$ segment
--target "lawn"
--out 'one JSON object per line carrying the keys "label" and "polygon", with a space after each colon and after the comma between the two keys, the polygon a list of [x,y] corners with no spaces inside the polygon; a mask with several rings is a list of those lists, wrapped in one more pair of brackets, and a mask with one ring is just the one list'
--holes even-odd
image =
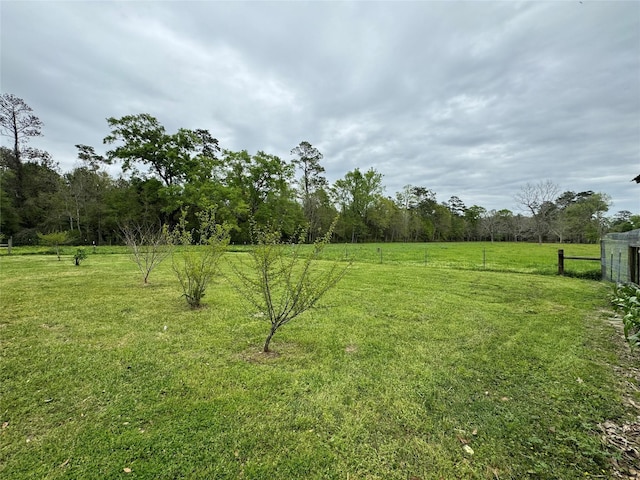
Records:
{"label": "lawn", "polygon": [[[557,274],[558,249],[563,249],[566,256],[600,257],[600,246],[596,244],[548,244],[497,242],[433,242],[431,243],[400,243],[330,244],[327,249],[328,258],[347,260],[364,263],[422,266],[429,267],[492,271],[502,271],[551,275]],[[600,266],[599,262],[567,260],[565,266],[566,274],[570,276],[585,276],[591,278],[599,278]],[[124,254],[128,250],[123,246],[81,246],[88,254]],[[13,248],[13,253],[19,255],[55,254],[55,247],[33,246]],[[79,247],[71,246],[61,246],[62,255],[73,255]],[[250,247],[246,245],[231,245],[230,250],[237,253],[244,252]],[[7,249],[0,249],[0,257],[7,254]]]}
{"label": "lawn", "polygon": [[[188,310],[168,261],[151,274],[151,285],[144,287],[134,264],[123,254],[93,254],[77,268],[69,257],[57,262],[55,255],[14,255],[0,257],[0,477],[8,479],[41,478],[169,478],[315,478],[320,479],[583,478],[608,476],[610,451],[601,442],[598,423],[625,415],[611,364],[618,362],[610,324],[605,323],[609,285],[588,280],[527,273],[538,260],[537,245],[529,245],[532,261],[519,251],[513,254],[513,268],[491,267],[485,256],[468,268],[452,268],[444,256],[436,263],[436,249],[424,245],[398,248],[394,260],[384,245],[356,247],[334,246],[334,256],[351,255],[356,261],[343,281],[327,295],[322,308],[302,316],[275,334],[271,356],[259,353],[268,328],[266,321],[248,310],[224,277],[207,292],[205,310]],[[567,253],[591,256],[597,246],[587,246],[592,250]],[[510,244],[496,244],[505,258]],[[476,246],[473,255],[483,254],[483,246]],[[231,252],[226,257],[245,256],[243,252]]]}

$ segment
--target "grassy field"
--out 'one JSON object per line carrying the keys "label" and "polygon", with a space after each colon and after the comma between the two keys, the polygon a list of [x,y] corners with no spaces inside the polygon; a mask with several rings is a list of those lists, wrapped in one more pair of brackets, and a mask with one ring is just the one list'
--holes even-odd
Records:
{"label": "grassy field", "polygon": [[[327,258],[349,260],[358,263],[369,263],[393,265],[405,265],[476,270],[500,271],[549,275],[557,274],[558,249],[564,249],[567,256],[600,257],[600,246],[596,244],[545,244],[492,242],[434,242],[432,243],[386,243],[354,244],[332,244],[328,247]],[[585,276],[591,278],[599,278],[600,268],[599,262],[566,260],[566,275]],[[123,246],[85,246],[86,253],[105,254],[125,254],[128,250]],[[14,248],[13,253],[18,255],[25,254],[33,255],[40,254],[51,255],[55,253],[54,247],[36,246]],[[63,255],[72,255],[78,247],[66,246],[60,248]],[[243,245],[231,245],[230,250],[234,252],[244,252],[250,247]],[[8,254],[6,249],[0,249],[0,256]]]}
{"label": "grassy field", "polygon": [[[611,327],[606,321],[608,285],[583,279],[531,274],[553,271],[558,246],[526,245],[530,253],[510,244],[438,244],[400,246],[392,253],[387,245],[334,246],[332,256],[357,258],[348,275],[326,298],[322,308],[297,319],[273,337],[273,356],[259,353],[268,329],[264,320],[248,311],[224,278],[209,289],[203,310],[188,310],[168,261],[151,274],[151,285],[144,287],[134,264],[124,255],[99,249],[79,267],[50,255],[16,255],[0,257],[0,477],[8,479],[41,478],[107,479],[112,478],[303,478],[308,479],[607,478],[611,454],[601,443],[597,423],[624,415],[611,364],[618,362]],[[597,255],[598,246],[564,247],[571,255]]]}

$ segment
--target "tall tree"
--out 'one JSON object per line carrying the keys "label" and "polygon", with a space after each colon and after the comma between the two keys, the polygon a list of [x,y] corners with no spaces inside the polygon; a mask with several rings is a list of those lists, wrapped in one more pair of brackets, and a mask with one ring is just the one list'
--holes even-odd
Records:
{"label": "tall tree", "polygon": [[498,211],[497,210],[496,214],[498,222],[497,226],[499,238],[505,241],[516,240],[515,236],[513,235],[514,229],[514,224],[516,223],[516,219],[511,211],[507,209],[502,209]]}
{"label": "tall tree", "polygon": [[515,199],[523,208],[531,213],[538,242],[541,244],[551,225],[554,202],[558,198],[559,186],[549,180],[534,184],[528,183],[522,187],[519,193],[515,195]]}
{"label": "tall tree", "polygon": [[399,217],[395,220],[399,223],[396,224],[398,239],[405,241],[412,239],[414,239],[412,226],[415,215],[414,211],[417,201],[414,191],[414,187],[410,184],[406,184],[401,191],[396,193],[395,202],[399,209]]}
{"label": "tall tree", "polygon": [[499,230],[500,224],[500,218],[497,211],[493,208],[492,210],[486,211],[482,214],[481,223],[481,228],[483,232],[489,236],[491,242],[494,242]]}
{"label": "tall tree", "polygon": [[375,241],[394,241],[396,233],[392,227],[392,222],[399,211],[398,206],[389,198],[380,195],[374,203],[368,214],[368,224]]}
{"label": "tall tree", "polygon": [[192,213],[202,209],[200,204],[207,199],[202,196],[212,192],[211,184],[215,179],[216,171],[220,169],[221,161],[218,157],[220,150],[217,140],[207,130],[201,129],[194,130],[182,128],[170,135],[156,118],[147,113],[106,119],[112,131],[102,140],[106,144],[115,146],[103,157],[96,155],[92,147],[77,144],[80,158],[86,161],[110,163],[121,160],[123,172],[130,172],[132,178],[155,179],[161,181],[162,187],[157,193],[162,205],[162,223],[176,223],[180,210],[185,209]]}
{"label": "tall tree", "polygon": [[249,220],[254,221],[260,225],[270,225],[278,230],[284,237],[290,237],[303,222],[301,206],[295,201],[295,196],[292,186],[294,174],[294,166],[276,156],[260,151],[253,155],[244,150],[240,152],[225,151],[224,161],[229,169],[225,183],[236,199],[238,207],[238,225],[240,229],[238,236],[234,236],[233,240],[251,241]]}
{"label": "tall tree", "polygon": [[481,221],[486,212],[485,208],[477,205],[473,205],[466,209],[464,214],[465,224],[465,236],[468,241],[478,240]]}
{"label": "tall tree", "polygon": [[22,230],[36,229],[47,232],[62,230],[61,226],[56,217],[57,209],[56,201],[58,192],[60,188],[60,175],[57,170],[57,165],[51,161],[48,155],[37,161],[29,161],[22,166],[24,183],[23,187],[24,201],[19,211]]}
{"label": "tall tree", "polygon": [[604,233],[607,223],[604,214],[608,211],[611,201],[608,195],[591,191],[576,194],[576,200],[570,205],[565,210],[566,219],[570,227],[571,236],[572,240],[580,242],[598,242]]}
{"label": "tall tree", "polygon": [[15,206],[15,173],[6,166],[4,162],[5,156],[12,155],[10,150],[0,146],[0,240],[3,236],[8,238],[18,231],[19,227],[19,217],[18,212]]}
{"label": "tall tree", "polygon": [[629,231],[640,228],[640,215],[633,215],[631,211],[623,210],[619,211],[612,217],[610,227],[612,232],[624,232]]}
{"label": "tall tree", "polygon": [[344,178],[336,180],[333,187],[334,198],[341,207],[343,215],[340,220],[342,224],[342,235],[346,238],[350,235],[352,243],[359,239],[366,240],[370,233],[367,227],[367,218],[370,210],[383,191],[382,180],[382,174],[371,168],[364,174],[357,168],[346,174]]}
{"label": "tall tree", "polygon": [[[139,164],[144,165],[168,187],[182,184],[189,179],[191,175],[200,173],[199,169],[202,163],[215,159],[220,150],[217,140],[205,129],[192,130],[180,128],[175,134],[168,134],[156,118],[148,114],[128,115],[118,119],[113,117],[106,119],[112,132],[102,140],[107,144],[121,143],[106,153],[106,162],[121,160],[123,172],[131,171],[135,174],[141,173],[137,170]],[[88,155],[92,156],[93,152],[89,150]],[[83,145],[77,147],[82,150]]]}
{"label": "tall tree", "polygon": [[27,105],[24,100],[12,94],[5,93],[0,96],[0,131],[2,135],[11,137],[13,141],[13,150],[16,163],[20,164],[21,158],[21,146],[25,145],[29,138],[42,135],[41,131],[43,124],[41,120],[34,114],[32,108]]}
{"label": "tall tree", "polygon": [[112,230],[118,226],[112,224],[107,229],[105,223],[109,207],[104,201],[105,196],[112,186],[113,181],[107,173],[87,166],[80,166],[64,175],[65,193],[64,201],[66,215],[70,232],[75,235],[76,241],[103,243],[106,234],[113,234]]}
{"label": "tall tree", "polygon": [[319,216],[320,206],[319,197],[317,194],[319,190],[326,188],[327,184],[326,178],[322,175],[326,170],[320,165],[320,161],[323,157],[322,153],[308,142],[304,141],[291,150],[291,154],[298,157],[291,162],[301,171],[301,177],[299,181],[302,204],[305,217],[309,225],[308,232],[309,237],[308,240],[313,241],[313,239],[323,231]]}
{"label": "tall tree", "polygon": [[43,122],[34,114],[32,108],[24,102],[24,100],[12,94],[6,93],[0,96],[0,135],[11,137],[13,144],[13,155],[9,158],[10,162],[8,166],[15,172],[16,190],[16,199],[17,207],[21,206],[24,200],[23,190],[24,182],[22,167],[22,153],[29,139],[33,137],[42,135],[41,130],[43,126]]}
{"label": "tall tree", "polygon": [[465,218],[467,208],[462,200],[456,196],[452,196],[445,204],[451,214],[450,223],[450,231],[448,237],[445,239],[454,241],[459,240],[463,240],[465,237],[467,222]]}

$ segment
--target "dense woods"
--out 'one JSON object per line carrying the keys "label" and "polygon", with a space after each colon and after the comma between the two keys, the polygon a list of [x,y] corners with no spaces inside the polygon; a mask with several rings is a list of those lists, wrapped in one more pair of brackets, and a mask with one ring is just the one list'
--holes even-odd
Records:
{"label": "dense woods", "polygon": [[223,148],[208,130],[183,129],[170,133],[150,114],[141,114],[107,119],[104,142],[108,149],[104,154],[97,153],[94,146],[78,145],[78,166],[64,173],[47,152],[29,147],[29,138],[41,135],[42,123],[23,100],[10,94],[0,96],[0,125],[3,135],[11,139],[12,148],[0,147],[0,236],[13,238],[13,245],[37,244],[44,233],[67,232],[67,242],[74,244],[113,244],[122,242],[122,226],[129,224],[176,225],[183,210],[194,227],[199,212],[214,208],[217,220],[230,226],[232,243],[250,243],[250,222],[277,228],[285,238],[295,237],[302,228],[307,228],[307,240],[312,241],[324,233],[338,216],[333,239],[340,242],[511,241],[597,242],[604,232],[640,229],[640,216],[624,210],[609,217],[610,199],[605,193],[561,191],[551,181],[527,185],[513,195],[525,214],[515,213],[508,209],[490,210],[478,205],[467,206],[457,195],[442,202],[427,185],[408,185],[391,196],[385,194],[382,174],[374,169],[353,169],[331,184],[324,175],[321,152],[306,140],[292,147],[290,159],[282,159],[267,152],[232,151]]}

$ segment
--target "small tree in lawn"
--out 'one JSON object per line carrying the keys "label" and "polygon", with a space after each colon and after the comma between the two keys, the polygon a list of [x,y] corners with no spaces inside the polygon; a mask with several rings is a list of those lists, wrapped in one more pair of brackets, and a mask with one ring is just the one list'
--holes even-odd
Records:
{"label": "small tree in lawn", "polygon": [[337,284],[346,272],[350,265],[335,261],[329,264],[320,261],[323,250],[330,241],[335,221],[329,231],[312,245],[301,245],[306,237],[306,232],[301,232],[298,243],[290,244],[283,242],[279,233],[270,229],[263,229],[253,226],[254,245],[250,253],[249,265],[235,265],[233,269],[239,281],[237,286],[244,298],[270,321],[271,326],[263,347],[263,352],[269,352],[270,341],[278,329],[309,309],[313,308],[325,293]]}
{"label": "small tree in lawn", "polygon": [[121,231],[125,242],[130,251],[131,257],[138,267],[143,277],[143,283],[147,286],[152,270],[157,266],[171,254],[172,250],[172,246],[168,238],[168,231],[166,226],[155,226],[151,224],[128,224],[121,227]]}
{"label": "small tree in lawn", "polygon": [[86,249],[80,248],[79,247],[74,255],[74,262],[75,266],[80,266],[80,264],[83,260],[87,258],[87,254],[85,250]]}
{"label": "small tree in lawn", "polygon": [[60,255],[60,246],[68,241],[68,232],[55,232],[44,234],[38,232],[38,237],[41,244],[54,247],[56,252],[57,257],[59,261],[61,260]]}
{"label": "small tree in lawn", "polygon": [[220,259],[225,252],[229,243],[229,228],[225,225],[215,224],[215,209],[209,208],[196,215],[200,225],[193,231],[187,228],[186,212],[183,212],[179,223],[170,234],[171,243],[182,248],[173,251],[172,260],[173,269],[177,276],[182,288],[184,297],[191,308],[195,309],[201,307],[201,301],[209,284],[219,272]]}

